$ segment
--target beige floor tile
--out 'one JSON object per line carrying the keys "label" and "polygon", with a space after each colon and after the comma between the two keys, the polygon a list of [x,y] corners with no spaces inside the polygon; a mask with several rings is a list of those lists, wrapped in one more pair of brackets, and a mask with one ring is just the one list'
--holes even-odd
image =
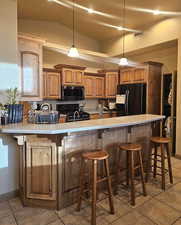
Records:
{"label": "beige floor tile", "polygon": [[156,196],[156,199],[160,200],[172,207],[176,209],[176,210],[180,210],[181,212],[181,193],[173,191],[174,190],[169,190],[169,191],[161,193],[160,195]]}
{"label": "beige floor tile", "polygon": [[178,183],[171,188],[170,190],[172,190],[181,194],[181,182],[179,183]]}
{"label": "beige floor tile", "polygon": [[34,209],[30,208],[28,210],[24,210],[16,212],[15,211],[15,216],[18,222],[18,225],[45,225],[55,221],[58,220],[58,217],[54,211],[40,209],[32,208]]}
{"label": "beige floor tile", "polygon": [[65,225],[59,220],[57,220],[53,222],[48,224],[49,225]]}
{"label": "beige floor tile", "polygon": [[158,225],[171,225],[174,221],[180,217],[180,212],[177,211],[161,202],[155,199],[152,199],[143,205],[137,208],[138,212],[146,216],[156,223]]}
{"label": "beige floor tile", "polygon": [[0,219],[0,225],[16,225],[16,222],[13,216],[12,215],[10,216],[5,217],[1,218]]}
{"label": "beige floor tile", "polygon": [[139,206],[149,200],[151,197],[148,193],[147,196],[144,196],[142,193],[142,188],[141,184],[137,184],[139,185],[136,185],[136,205],[134,206],[135,207],[131,206],[131,201],[130,203],[131,194],[129,189],[129,191],[121,190],[123,191],[119,190],[117,197],[123,202],[125,203],[123,204],[128,204],[130,207],[134,208],[138,206]]}
{"label": "beige floor tile", "polygon": [[173,225],[181,225],[181,217],[180,219],[176,221]]}
{"label": "beige floor tile", "polygon": [[111,224],[114,225],[157,225],[154,223],[149,219],[143,216],[139,213],[135,211],[131,211],[133,212],[127,214]]}
{"label": "beige floor tile", "polygon": [[5,202],[1,202],[0,205],[0,218],[4,217],[5,216],[12,215],[12,214],[11,210],[7,201],[3,201]]}
{"label": "beige floor tile", "polygon": [[174,179],[174,183],[177,183],[181,181],[181,174],[180,169],[174,168],[172,170]]}
{"label": "beige floor tile", "polygon": [[171,158],[172,164],[173,169],[174,168],[181,169],[181,160],[174,157]]}
{"label": "beige floor tile", "polygon": [[20,199],[18,198],[14,198],[10,200],[9,199],[9,204],[11,208],[13,211],[14,212],[21,210],[23,210],[23,206]]}

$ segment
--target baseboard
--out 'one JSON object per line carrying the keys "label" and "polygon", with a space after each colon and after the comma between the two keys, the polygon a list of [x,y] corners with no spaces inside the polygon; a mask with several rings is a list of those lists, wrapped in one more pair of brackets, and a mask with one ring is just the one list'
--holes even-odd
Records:
{"label": "baseboard", "polygon": [[181,160],[181,155],[177,155],[176,153],[175,158],[176,158]]}
{"label": "baseboard", "polygon": [[11,199],[16,197],[19,196],[19,190],[15,190],[15,191],[10,192],[0,195],[0,202],[3,201]]}

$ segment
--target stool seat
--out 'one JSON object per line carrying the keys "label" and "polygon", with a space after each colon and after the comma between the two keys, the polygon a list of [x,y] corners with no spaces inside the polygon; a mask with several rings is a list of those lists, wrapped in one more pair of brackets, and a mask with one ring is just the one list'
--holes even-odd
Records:
{"label": "stool seat", "polygon": [[129,151],[140,151],[142,148],[142,146],[138,144],[137,144],[127,143],[129,144],[124,144],[120,145],[120,150]]}
{"label": "stool seat", "polygon": [[154,143],[162,144],[166,144],[170,143],[170,138],[164,137],[151,137],[151,141]]}
{"label": "stool seat", "polygon": [[106,151],[102,150],[98,150],[100,151],[88,152],[82,154],[82,155],[84,159],[93,160],[103,160],[108,158],[109,156],[109,155]]}

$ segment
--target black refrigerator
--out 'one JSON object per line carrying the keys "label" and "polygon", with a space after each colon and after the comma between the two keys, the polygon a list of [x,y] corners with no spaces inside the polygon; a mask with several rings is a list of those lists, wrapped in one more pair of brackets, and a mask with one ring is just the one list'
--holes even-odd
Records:
{"label": "black refrigerator", "polygon": [[117,114],[118,116],[133,115],[145,114],[146,112],[146,84],[128,84],[124,85],[118,85],[117,89],[116,106]]}

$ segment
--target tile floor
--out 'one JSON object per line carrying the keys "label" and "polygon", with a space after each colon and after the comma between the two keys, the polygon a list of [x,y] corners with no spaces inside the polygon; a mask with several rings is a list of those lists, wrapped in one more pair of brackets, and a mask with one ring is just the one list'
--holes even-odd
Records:
{"label": "tile floor", "polygon": [[[98,203],[97,212],[97,225],[181,225],[181,160],[173,158],[172,163],[173,167],[174,181],[174,185],[167,184],[167,189],[164,193],[160,188],[160,184],[159,180],[151,180],[147,185],[148,197],[140,196],[137,197],[135,207],[130,206],[128,194],[126,191],[119,191],[117,195],[114,198],[114,203],[116,211],[115,215],[109,215],[108,199],[104,199]],[[56,211],[27,207],[23,207],[19,199],[15,198],[8,201],[0,201],[0,225],[90,225],[90,220],[91,210],[89,206],[84,206],[80,212],[76,212],[74,205],[60,211]],[[139,184],[136,190],[141,191],[141,187]]]}

